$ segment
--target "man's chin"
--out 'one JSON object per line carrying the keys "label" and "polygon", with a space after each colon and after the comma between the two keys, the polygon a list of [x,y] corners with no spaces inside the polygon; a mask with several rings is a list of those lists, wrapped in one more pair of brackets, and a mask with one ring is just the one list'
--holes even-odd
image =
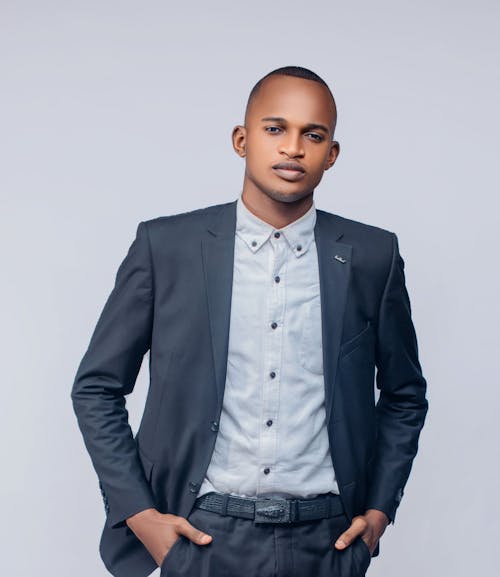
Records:
{"label": "man's chin", "polygon": [[305,191],[297,192],[287,192],[275,190],[267,190],[263,192],[269,197],[274,200],[278,202],[287,203],[291,203],[298,202],[302,200],[311,196],[314,193],[310,191],[304,192]]}

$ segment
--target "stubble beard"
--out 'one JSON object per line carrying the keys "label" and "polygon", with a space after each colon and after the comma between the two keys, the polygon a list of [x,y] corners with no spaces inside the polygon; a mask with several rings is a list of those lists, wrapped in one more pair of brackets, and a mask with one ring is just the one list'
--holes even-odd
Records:
{"label": "stubble beard", "polygon": [[275,201],[280,202],[291,203],[299,201],[311,194],[311,192],[305,192],[287,193],[279,191],[273,189],[271,190],[264,190],[265,194]]}
{"label": "stubble beard", "polygon": [[284,192],[273,188],[264,187],[260,186],[260,190],[267,196],[273,200],[277,202],[288,203],[292,203],[300,201],[305,198],[311,195],[313,191]]}
{"label": "stubble beard", "polygon": [[310,191],[286,192],[273,188],[268,187],[264,185],[247,172],[247,177],[260,192],[273,200],[277,202],[289,204],[300,201],[309,196],[311,196],[314,190]]}

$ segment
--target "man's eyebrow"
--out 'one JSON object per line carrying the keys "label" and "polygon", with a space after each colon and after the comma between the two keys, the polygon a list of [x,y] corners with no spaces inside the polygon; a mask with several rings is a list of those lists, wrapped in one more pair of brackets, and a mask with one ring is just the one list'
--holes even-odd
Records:
{"label": "man's eyebrow", "polygon": [[[322,130],[328,134],[329,133],[329,129],[325,125],[314,123],[310,123],[306,125],[305,124],[305,128],[309,130],[314,129],[312,130],[317,129]],[[280,122],[286,124],[287,122],[285,118],[281,117],[264,117],[260,119],[262,120],[260,121],[269,121]]]}

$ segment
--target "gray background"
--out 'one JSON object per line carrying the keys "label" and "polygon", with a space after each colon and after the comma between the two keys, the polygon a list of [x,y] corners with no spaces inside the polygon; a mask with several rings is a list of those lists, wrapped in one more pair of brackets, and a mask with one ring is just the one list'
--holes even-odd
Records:
{"label": "gray background", "polygon": [[[312,68],[328,82],[337,100],[339,118],[336,136],[343,147],[336,166],[326,174],[314,195],[316,207],[396,231],[400,240],[423,368],[429,384],[430,409],[416,460],[395,522],[382,537],[381,556],[371,561],[370,576],[493,576],[498,555],[499,482],[498,457],[498,281],[499,3],[483,0],[316,2],[221,1],[186,3],[106,1],[29,2],[0,0],[0,94],[2,302],[1,509],[2,573],[11,577],[35,575],[82,577],[108,575],[97,553],[104,512],[96,477],[76,424],[69,397],[74,374],[140,220],[235,200],[241,191],[244,163],[231,149],[231,127],[242,122],[245,102],[252,85],[269,70],[291,64]],[[137,429],[147,389],[147,362],[128,403],[133,430]]]}

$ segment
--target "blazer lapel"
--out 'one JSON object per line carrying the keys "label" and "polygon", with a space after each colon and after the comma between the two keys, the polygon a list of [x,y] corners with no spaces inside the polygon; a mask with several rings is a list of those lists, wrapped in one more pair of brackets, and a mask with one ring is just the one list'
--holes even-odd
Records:
{"label": "blazer lapel", "polygon": [[236,218],[236,201],[222,205],[209,226],[206,236],[202,240],[202,253],[208,304],[209,318],[218,404],[222,404],[226,377],[230,321],[230,310],[232,291]]}
{"label": "blazer lapel", "polygon": [[[351,269],[352,246],[338,241],[343,235],[336,216],[317,209],[317,218],[314,231],[318,257],[322,321],[322,338],[324,373],[326,418],[328,423],[330,419],[342,332],[345,307]],[[222,403],[226,377],[233,275],[237,201],[223,204],[208,227],[206,236],[202,240],[202,253],[207,295],[213,357],[218,403]]]}
{"label": "blazer lapel", "polygon": [[335,215],[318,210],[315,228],[315,239],[318,257],[322,319],[322,336],[325,394],[326,422],[329,423],[332,409],[335,384],[343,325],[343,321],[351,269],[352,245],[338,242],[343,234],[339,225],[339,221]]}

